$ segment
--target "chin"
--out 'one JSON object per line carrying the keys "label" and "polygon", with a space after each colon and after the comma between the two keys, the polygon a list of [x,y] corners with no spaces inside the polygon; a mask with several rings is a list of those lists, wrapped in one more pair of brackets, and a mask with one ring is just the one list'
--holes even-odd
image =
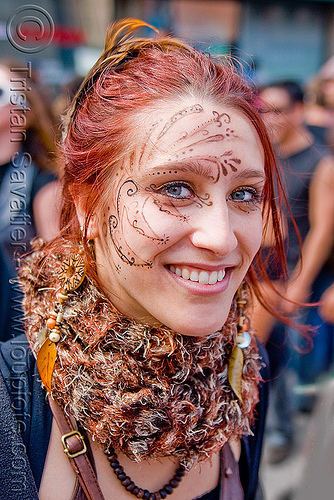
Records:
{"label": "chin", "polygon": [[227,317],[220,316],[219,320],[211,321],[205,321],[206,315],[204,315],[197,321],[192,321],[185,324],[179,323],[178,326],[174,327],[171,326],[172,329],[181,334],[186,336],[199,337],[204,337],[214,333],[221,330],[226,321]]}

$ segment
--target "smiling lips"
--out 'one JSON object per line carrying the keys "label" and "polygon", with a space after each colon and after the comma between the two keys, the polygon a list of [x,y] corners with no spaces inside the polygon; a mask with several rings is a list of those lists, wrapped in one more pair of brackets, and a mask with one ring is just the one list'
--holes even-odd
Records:
{"label": "smiling lips", "polygon": [[202,270],[197,270],[192,268],[184,267],[176,267],[170,264],[169,269],[170,271],[178,276],[184,278],[182,279],[188,280],[202,284],[208,285],[213,285],[223,280],[225,276],[225,268],[218,271],[214,271],[210,272]]}

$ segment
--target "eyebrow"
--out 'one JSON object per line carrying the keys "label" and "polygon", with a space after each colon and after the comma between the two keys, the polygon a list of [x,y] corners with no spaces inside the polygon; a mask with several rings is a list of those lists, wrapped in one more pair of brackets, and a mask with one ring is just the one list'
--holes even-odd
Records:
{"label": "eyebrow", "polygon": [[265,170],[253,168],[248,168],[234,173],[234,178],[238,179],[251,178],[258,178],[261,180],[265,181],[266,179],[266,175],[264,171]]}
{"label": "eyebrow", "polygon": [[[213,181],[217,176],[216,168],[221,168],[221,163],[218,157],[211,157],[201,158],[196,159],[175,161],[165,164],[159,165],[152,167],[151,171],[153,171],[158,175],[161,173],[173,173],[173,171],[184,172],[190,172]],[[265,181],[266,177],[265,173],[262,169],[252,168],[245,168],[232,173],[234,179],[239,179],[256,178]],[[202,164],[206,161],[206,165]],[[210,165],[211,163],[214,167]]]}
{"label": "eyebrow", "polygon": [[197,160],[195,159],[175,161],[172,161],[168,163],[159,165],[152,167],[152,171],[159,175],[160,172],[165,173],[173,173],[173,171],[184,172],[189,172],[211,179],[215,177],[215,173],[213,167],[203,164],[204,161],[208,163],[213,163],[217,166],[219,161],[215,161],[214,158],[198,158]]}

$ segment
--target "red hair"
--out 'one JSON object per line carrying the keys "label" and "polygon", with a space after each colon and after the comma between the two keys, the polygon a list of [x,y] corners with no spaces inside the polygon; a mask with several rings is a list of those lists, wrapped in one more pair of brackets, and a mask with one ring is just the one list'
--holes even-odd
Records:
{"label": "red hair", "polygon": [[[144,22],[128,19],[112,24],[107,32],[105,49],[97,62],[84,80],[74,100],[68,121],[67,130],[63,148],[65,163],[63,182],[62,236],[79,242],[82,237],[71,193],[84,197],[87,217],[86,228],[90,217],[100,202],[111,169],[118,168],[121,160],[129,156],[137,144],[136,116],[143,111],[153,109],[160,103],[188,96],[212,99],[242,112],[251,122],[257,131],[264,150],[264,164],[266,179],[264,194],[264,232],[269,222],[273,222],[275,253],[286,276],[286,271],[282,229],[274,189],[274,184],[281,186],[271,144],[263,121],[254,103],[256,98],[254,90],[244,80],[231,61],[218,61],[175,38],[167,37],[145,38],[132,38],[131,33],[139,27],[147,26]],[[259,278],[269,282],[259,251],[246,277],[251,288],[260,299]],[[84,244],[87,237],[84,231]]]}

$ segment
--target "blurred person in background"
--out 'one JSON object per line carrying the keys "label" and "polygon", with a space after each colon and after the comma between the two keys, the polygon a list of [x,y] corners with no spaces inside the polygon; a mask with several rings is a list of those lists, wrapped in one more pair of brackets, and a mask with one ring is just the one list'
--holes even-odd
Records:
{"label": "blurred person in background", "polygon": [[321,302],[320,307],[320,314],[321,316],[324,320],[325,321],[329,323],[334,324],[334,283],[322,294],[320,301]]}
{"label": "blurred person in background", "polygon": [[324,144],[334,153],[334,55],[323,65],[315,76],[311,78],[305,87],[305,112],[304,114],[305,122],[315,137],[317,142]]}
{"label": "blurred person in background", "polygon": [[[303,385],[315,382],[318,377],[329,369],[333,360],[333,328],[321,320],[315,307],[301,311],[297,304],[319,300],[322,293],[331,282],[333,276],[329,267],[326,263],[333,243],[333,221],[328,214],[332,213],[333,193],[331,180],[334,172],[334,160],[329,151],[315,147],[313,136],[304,123],[304,106],[302,89],[295,82],[279,81],[262,88],[259,94],[259,106],[269,131],[282,172],[282,177],[292,215],[296,223],[302,244],[302,251],[300,255],[300,242],[289,212],[285,213],[287,256],[289,271],[289,280],[287,288],[282,288],[279,271],[269,269],[272,279],[285,298],[291,302],[277,301],[277,308],[291,314],[299,322],[319,327],[313,339],[314,345],[312,351],[304,355],[298,354],[295,346],[303,350],[306,345],[302,336],[278,322],[263,309],[260,304],[256,304],[254,311],[255,330],[267,344],[272,374],[271,391],[271,401],[267,427],[268,461],[272,463],[279,462],[287,457],[293,449],[293,414],[292,395],[289,391],[287,380],[287,365],[293,366],[298,383]],[[311,410],[312,402],[307,398],[300,398],[296,407],[301,410]],[[269,288],[265,293],[270,294]]]}
{"label": "blurred person in background", "polygon": [[20,292],[15,284],[17,257],[30,251],[30,240],[38,234],[48,241],[58,232],[59,210],[58,206],[59,192],[55,162],[55,122],[51,108],[51,101],[41,88],[36,77],[33,73],[30,63],[19,61],[10,61],[2,60],[0,64],[0,264],[1,268],[0,309],[0,339],[4,340],[22,331],[20,323]]}
{"label": "blurred person in background", "polygon": [[[334,398],[334,383],[333,372],[329,372],[328,375],[321,380],[317,387],[317,394],[316,403],[304,435],[302,454],[302,464],[300,478],[296,487],[285,494],[284,500],[314,500],[314,498],[321,498],[321,500],[332,500],[333,496],[334,482],[333,474],[334,452],[334,431],[333,420]],[[334,325],[334,282],[325,291],[320,298],[319,313],[323,320],[328,323]],[[334,193],[334,170],[328,177],[328,188]],[[328,214],[328,218],[332,219],[332,229],[334,233],[334,197],[332,197],[332,206],[331,210]],[[334,254],[332,250],[329,262],[333,262]]]}

